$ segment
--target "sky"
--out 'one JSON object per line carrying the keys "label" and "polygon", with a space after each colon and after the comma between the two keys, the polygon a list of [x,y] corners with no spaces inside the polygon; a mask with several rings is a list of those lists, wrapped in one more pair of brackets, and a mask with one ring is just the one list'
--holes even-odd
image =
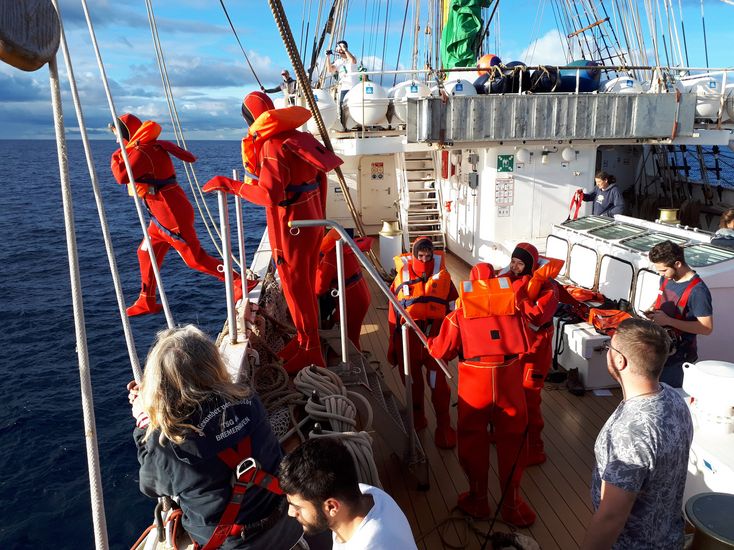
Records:
{"label": "sky", "polygon": [[[152,0],[154,14],[177,109],[187,139],[239,139],[245,131],[239,108],[243,95],[259,87],[230,28],[219,1],[211,0]],[[157,65],[144,0],[87,0],[117,115],[127,112],[162,123],[163,137],[172,138],[170,117]],[[490,28],[489,47],[506,62],[513,59],[535,64],[563,64],[567,61],[561,43],[551,0],[502,0]],[[402,51],[399,67],[410,66],[411,30],[402,31],[405,2],[382,0],[351,0],[344,35],[358,59],[369,68],[381,67],[384,54],[386,68],[395,69],[398,47]],[[54,138],[47,67],[29,74],[0,62],[0,139]],[[90,138],[111,138],[106,126],[112,120],[80,0],[60,0],[60,9]],[[260,81],[268,88],[280,82],[280,69],[289,67],[288,59],[266,0],[224,0],[238,35]],[[719,0],[703,0],[710,67],[733,67],[734,59],[726,28],[734,18],[734,6]],[[700,0],[673,0],[677,34],[681,37],[680,13],[682,9],[690,66],[705,66]],[[312,44],[317,26],[317,8],[324,0],[283,0],[296,42]],[[66,125],[69,139],[80,137],[63,60],[59,57]],[[420,44],[424,43],[428,11],[422,0]],[[414,2],[409,2],[408,21],[413,18]],[[668,44],[674,31],[666,27]]]}

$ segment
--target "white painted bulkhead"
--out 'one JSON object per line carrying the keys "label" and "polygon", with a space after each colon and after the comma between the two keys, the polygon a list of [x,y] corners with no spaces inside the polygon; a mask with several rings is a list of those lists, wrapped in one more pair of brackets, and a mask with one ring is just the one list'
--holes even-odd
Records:
{"label": "white painted bulkhead", "polygon": [[[532,242],[542,250],[553,225],[564,221],[568,215],[570,202],[577,188],[592,189],[596,165],[596,144],[578,146],[563,145],[499,146],[476,149],[453,150],[445,155],[454,171],[443,171],[449,176],[440,182],[444,206],[450,201],[450,208],[444,208],[448,248],[467,262],[488,261],[497,267],[505,265],[515,244],[522,241]],[[563,154],[565,147],[571,149],[565,155],[572,160],[565,160]]]}

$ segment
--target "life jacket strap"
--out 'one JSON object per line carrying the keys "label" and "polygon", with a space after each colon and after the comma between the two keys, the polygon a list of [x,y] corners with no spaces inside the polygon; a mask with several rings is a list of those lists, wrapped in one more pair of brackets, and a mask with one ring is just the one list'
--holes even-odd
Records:
{"label": "life jacket strap", "polygon": [[293,196],[280,202],[278,206],[285,207],[290,206],[298,200],[303,193],[313,191],[319,189],[320,185],[319,181],[315,181],[310,183],[294,184],[289,184],[285,189],[285,193],[292,193]]}
{"label": "life jacket strap", "polygon": [[[345,281],[345,289],[351,286],[363,278],[362,271],[356,273],[349,277]],[[338,287],[338,279],[333,279],[329,285],[335,288]]]}
{"label": "life jacket strap", "polygon": [[177,179],[175,175],[171,176],[171,177],[163,179],[147,178],[140,178],[135,180],[136,183],[142,184],[151,185],[157,188],[160,188],[164,186],[177,183]]}

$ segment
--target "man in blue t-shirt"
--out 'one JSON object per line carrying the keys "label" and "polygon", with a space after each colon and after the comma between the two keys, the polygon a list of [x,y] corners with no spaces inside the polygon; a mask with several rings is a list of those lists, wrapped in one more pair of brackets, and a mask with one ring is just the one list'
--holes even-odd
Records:
{"label": "man in blue t-shirt", "polygon": [[697,274],[685,261],[683,248],[670,241],[664,241],[654,246],[649,253],[649,258],[657,272],[661,275],[660,288],[656,302],[652,310],[647,312],[648,318],[658,325],[666,327],[673,340],[675,351],[668,357],[660,379],[673,387],[681,388],[683,380],[682,364],[686,362],[694,362],[698,360],[696,335],[709,335],[713,330],[713,316],[712,299],[709,289]]}

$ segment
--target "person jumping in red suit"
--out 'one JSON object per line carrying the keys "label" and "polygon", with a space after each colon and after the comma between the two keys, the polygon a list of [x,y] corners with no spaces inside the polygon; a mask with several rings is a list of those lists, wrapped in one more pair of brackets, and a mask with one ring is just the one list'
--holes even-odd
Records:
{"label": "person jumping in red suit", "polygon": [[[539,271],[530,281],[529,287],[534,287],[533,295],[521,303],[521,313],[525,322],[530,342],[529,352],[522,357],[523,365],[523,381],[528,412],[528,446],[527,465],[542,464],[546,459],[543,441],[541,435],[544,425],[541,409],[541,391],[552,362],[553,334],[553,317],[560,302],[556,283],[549,277],[540,275]],[[513,251],[508,275],[516,280],[523,276],[534,275],[538,266],[539,257],[537,249],[530,243],[519,243]]]}
{"label": "person jumping in red suit", "polygon": [[[395,257],[396,278],[390,287],[397,299],[415,321],[426,336],[436,336],[439,332],[444,319],[451,309],[451,305],[459,296],[444,265],[443,253],[434,252],[431,240],[426,237],[418,237],[413,244],[412,253]],[[452,428],[449,410],[451,393],[444,374],[413,331],[409,329],[410,372],[412,379],[412,395],[415,430],[419,431],[428,425],[424,409],[424,381],[422,368],[425,366],[428,384],[431,389],[431,400],[437,417],[437,427],[434,434],[436,447],[453,448],[456,444],[456,431]],[[390,333],[390,339],[387,359],[393,365],[400,365],[400,372],[403,377],[403,362],[401,324],[396,311],[390,306],[388,318]]]}
{"label": "person jumping in red suit", "polygon": [[[194,211],[183,189],[178,185],[175,171],[170,155],[191,163],[197,159],[194,155],[170,142],[157,139],[161,131],[161,126],[152,121],[142,122],[132,114],[124,114],[118,119],[122,133],[120,137],[127,152],[135,183],[135,191],[143,199],[151,219],[148,232],[158,266],[162,264],[168,250],[173,247],[189,267],[211,275],[224,281],[224,269],[221,261],[209,255],[202,249],[194,227]],[[137,250],[141,276],[141,292],[135,303],[126,309],[128,316],[133,316],[159,312],[163,307],[156,302],[156,282],[150,256],[143,240]],[[121,150],[117,149],[111,157],[111,170],[118,184],[130,184]],[[239,275],[235,273],[235,301],[243,296]]]}
{"label": "person jumping in red suit", "polygon": [[524,435],[527,427],[527,415],[522,380],[522,364],[518,358],[529,348],[527,338],[517,306],[522,299],[520,293],[516,296],[511,280],[507,277],[495,278],[491,264],[479,263],[471,269],[471,280],[461,283],[461,298],[455,310],[449,314],[438,335],[429,339],[429,350],[434,357],[447,360],[460,356],[458,386],[458,458],[469,480],[470,490],[459,495],[458,507],[467,514],[479,518],[488,517],[491,512],[488,499],[488,479],[490,444],[488,425],[492,426],[497,451],[500,488],[506,492],[502,501],[501,516],[506,522],[522,527],[531,525],[537,516],[520,495],[520,483],[523,474],[526,448]]}
{"label": "person jumping in red suit", "polygon": [[[360,335],[363,322],[371,302],[371,298],[367,284],[364,279],[359,261],[350,247],[344,246],[344,259],[345,295],[348,310],[347,319],[347,335],[357,349],[361,351],[360,340]],[[321,254],[316,277],[315,292],[328,311],[322,311],[322,327],[329,329],[339,320],[338,301],[331,296],[332,291],[338,289],[335,242],[340,238],[338,232],[333,229],[324,236],[321,247]],[[368,251],[371,247],[373,239],[368,237],[354,240],[361,251]]]}
{"label": "person jumping in red suit", "polygon": [[324,219],[327,185],[326,172],[342,164],[342,160],[327,149],[310,134],[296,130],[312,116],[307,109],[296,105],[276,110],[269,97],[261,92],[252,92],[243,99],[242,113],[249,126],[248,133],[242,142],[243,162],[248,176],[244,183],[221,176],[213,177],[204,187],[205,192],[220,190],[236,194],[253,203],[266,208],[268,233],[273,256],[280,278],[282,287],[297,334],[278,355],[285,360],[285,369],[292,374],[311,364],[325,366],[318,331],[318,311],[315,290],[316,271],[323,232],[321,227],[302,228],[292,233],[287,223],[294,220]]}

